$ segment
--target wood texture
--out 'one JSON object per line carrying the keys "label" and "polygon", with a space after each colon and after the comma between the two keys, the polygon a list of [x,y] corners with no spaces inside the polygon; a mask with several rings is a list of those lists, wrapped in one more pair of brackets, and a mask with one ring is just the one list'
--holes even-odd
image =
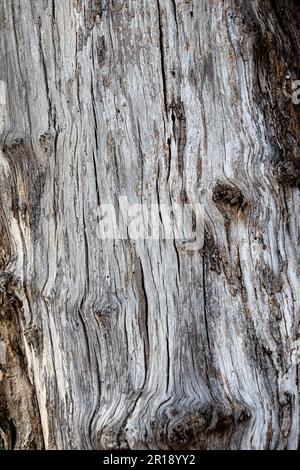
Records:
{"label": "wood texture", "polygon": [[[1,135],[0,170],[0,340],[7,351],[0,372],[0,433],[7,447],[49,449],[297,449],[299,440],[299,396],[296,351],[299,334],[299,108],[291,100],[292,80],[299,79],[299,8],[296,1],[246,0],[0,0],[0,78],[5,94],[0,103]],[[97,235],[99,204],[114,201],[122,194],[132,203],[201,203],[205,209],[205,243],[203,249],[191,252],[175,240],[101,240]]]}

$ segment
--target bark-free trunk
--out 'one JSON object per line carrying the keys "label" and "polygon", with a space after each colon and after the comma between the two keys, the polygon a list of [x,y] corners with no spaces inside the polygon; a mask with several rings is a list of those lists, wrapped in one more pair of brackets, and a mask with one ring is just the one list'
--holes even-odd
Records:
{"label": "bark-free trunk", "polygon": [[[0,0],[0,92],[1,145],[0,162],[0,417],[1,435],[7,448],[88,449],[132,448],[169,449],[297,449],[299,438],[299,405],[297,363],[299,316],[299,107],[292,102],[292,82],[299,77],[299,8],[296,0]],[[130,204],[199,203],[205,210],[205,240],[203,248],[191,250],[179,240],[103,240],[99,235],[100,205],[112,201],[117,205],[118,196],[126,196]]]}

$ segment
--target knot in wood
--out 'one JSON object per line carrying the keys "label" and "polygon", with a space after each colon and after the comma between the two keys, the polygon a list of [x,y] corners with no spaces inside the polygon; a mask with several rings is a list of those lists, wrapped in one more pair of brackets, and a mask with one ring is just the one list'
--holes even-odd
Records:
{"label": "knot in wood", "polygon": [[241,191],[238,187],[225,183],[217,182],[213,188],[212,197],[213,201],[217,204],[222,204],[233,208],[237,208],[242,206],[244,202],[244,197]]}
{"label": "knot in wood", "polygon": [[278,182],[285,187],[293,187],[299,184],[300,180],[300,162],[293,160],[289,158],[285,160],[278,163],[275,169],[275,174]]}

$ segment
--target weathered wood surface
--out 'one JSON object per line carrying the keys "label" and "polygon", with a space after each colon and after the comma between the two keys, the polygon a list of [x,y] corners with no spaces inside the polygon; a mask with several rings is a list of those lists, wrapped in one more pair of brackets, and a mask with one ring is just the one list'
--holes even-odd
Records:
{"label": "weathered wood surface", "polygon": [[[291,102],[291,82],[299,77],[299,8],[296,1],[240,0],[0,0],[0,79],[7,92],[0,105],[1,129],[0,177],[0,341],[5,352],[0,377],[0,433],[7,447],[65,449],[79,448],[224,449],[296,449],[299,441],[299,398],[296,348],[299,335],[299,108]],[[97,206],[124,194],[132,203],[200,201],[206,212],[205,244],[202,250],[189,252],[175,241],[101,241],[97,235]]]}

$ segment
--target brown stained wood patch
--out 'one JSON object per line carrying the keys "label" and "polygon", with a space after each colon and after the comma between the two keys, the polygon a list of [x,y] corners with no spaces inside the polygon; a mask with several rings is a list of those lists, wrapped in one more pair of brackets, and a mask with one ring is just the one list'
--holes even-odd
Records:
{"label": "brown stained wood patch", "polygon": [[4,225],[3,220],[2,222],[0,218],[0,272],[5,270],[6,267],[10,259],[11,254],[11,250],[7,230]]}
{"label": "brown stained wood patch", "polygon": [[40,449],[44,446],[40,419],[35,390],[29,377],[27,362],[19,321],[22,316],[22,304],[10,288],[10,284],[8,282],[0,291],[0,340],[4,342],[6,346],[6,362],[2,366],[2,379],[0,382],[0,427],[5,438],[5,446],[9,449],[19,448],[28,449]]}

